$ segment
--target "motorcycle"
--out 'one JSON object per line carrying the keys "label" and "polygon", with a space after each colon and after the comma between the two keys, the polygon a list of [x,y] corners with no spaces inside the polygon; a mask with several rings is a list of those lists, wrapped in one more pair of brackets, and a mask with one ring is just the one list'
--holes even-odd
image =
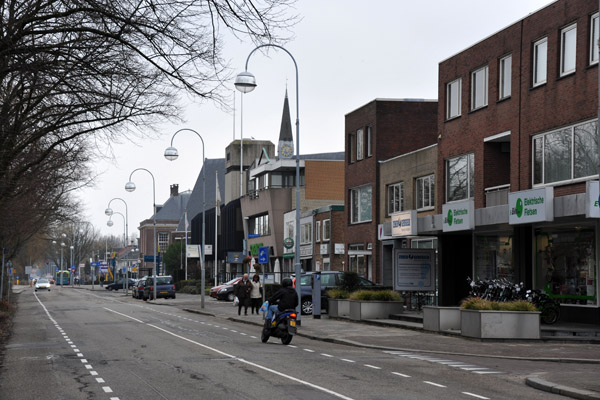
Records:
{"label": "motorcycle", "polygon": [[274,320],[266,320],[261,335],[261,342],[266,343],[271,336],[281,339],[282,344],[287,345],[291,342],[293,337],[296,333],[296,321],[297,315],[295,310],[290,309],[282,312],[275,316]]}
{"label": "motorcycle", "polygon": [[541,317],[542,321],[546,324],[554,324],[559,320],[560,316],[560,304],[545,293],[539,290],[527,290],[526,299],[535,305],[541,313]]}

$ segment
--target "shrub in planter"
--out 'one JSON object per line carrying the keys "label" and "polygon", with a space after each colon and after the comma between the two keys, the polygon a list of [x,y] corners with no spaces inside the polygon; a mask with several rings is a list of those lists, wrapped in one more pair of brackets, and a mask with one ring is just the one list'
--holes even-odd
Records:
{"label": "shrub in planter", "polygon": [[342,273],[340,280],[340,289],[351,292],[358,290],[360,284],[360,280],[356,272],[349,272],[347,271]]}
{"label": "shrub in planter", "polygon": [[371,301],[402,301],[402,299],[398,293],[394,291],[390,290],[379,290],[375,291],[369,290],[359,290],[351,294],[349,298],[350,300]]}
{"label": "shrub in planter", "polygon": [[472,297],[464,300],[461,304],[461,308],[465,309],[478,310],[513,311],[521,311],[534,312],[538,311],[534,304],[525,300],[520,300],[508,302],[499,302],[487,300],[476,297]]}
{"label": "shrub in planter", "polygon": [[348,291],[336,288],[332,289],[327,290],[327,296],[331,299],[348,299],[350,295]]}

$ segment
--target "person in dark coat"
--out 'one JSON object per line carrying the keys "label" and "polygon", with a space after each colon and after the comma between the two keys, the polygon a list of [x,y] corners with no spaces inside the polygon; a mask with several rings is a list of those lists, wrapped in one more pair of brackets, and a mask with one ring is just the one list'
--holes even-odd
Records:
{"label": "person in dark coat", "polygon": [[250,300],[250,293],[252,289],[252,284],[248,278],[248,274],[244,274],[243,278],[235,285],[234,290],[234,295],[239,299],[238,308],[238,315],[241,315],[241,310],[244,306],[244,315],[247,315],[247,310],[249,306]]}
{"label": "person in dark coat", "polygon": [[268,325],[275,315],[289,309],[295,309],[299,303],[297,294],[293,286],[293,281],[289,278],[284,278],[282,281],[282,287],[268,299],[269,303],[268,312],[265,321],[265,325]]}

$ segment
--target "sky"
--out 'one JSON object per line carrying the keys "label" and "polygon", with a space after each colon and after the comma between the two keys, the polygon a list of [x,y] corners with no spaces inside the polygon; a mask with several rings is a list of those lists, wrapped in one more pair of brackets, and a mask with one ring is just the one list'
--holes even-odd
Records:
{"label": "sky", "polygon": [[[294,38],[284,46],[293,56],[298,66],[300,138],[300,154],[344,151],[344,115],[377,98],[407,98],[438,99],[438,66],[441,62],[552,2],[548,0],[422,0],[418,1],[398,0],[299,0],[294,7],[301,20],[293,29]],[[192,189],[202,166],[202,141],[191,132],[181,132],[175,137],[174,146],[180,151],[177,161],[167,161],[163,155],[174,133],[183,127],[197,131],[204,140],[206,158],[225,158],[225,148],[231,141],[240,137],[267,140],[277,143],[286,88],[289,94],[292,125],[296,118],[296,93],[295,70],[291,58],[282,50],[269,50],[267,54],[255,51],[249,62],[248,71],[255,75],[258,86],[253,92],[242,96],[240,92],[235,93],[235,113],[225,111],[209,102],[197,103],[182,94],[182,103],[185,107],[184,123],[161,123],[156,140],[114,143],[106,152],[114,157],[97,157],[91,167],[97,176],[92,185],[75,193],[83,205],[82,218],[92,223],[102,234],[119,236],[124,234],[124,218],[114,214],[112,227],[107,226],[108,217],[103,213],[112,198],[121,198],[126,202],[130,237],[139,237],[138,227],[140,222],[153,216],[153,178],[145,171],[137,171],[132,178],[137,187],[134,192],[126,192],[124,188],[132,171],[138,168],[147,168],[154,175],[156,204],[162,204],[169,198],[170,185],[178,183],[180,192]],[[252,43],[226,38],[224,54],[235,74],[243,71],[247,56],[254,48]],[[116,212],[126,215],[124,203],[115,199],[110,206]],[[232,79],[231,94],[235,91]]]}

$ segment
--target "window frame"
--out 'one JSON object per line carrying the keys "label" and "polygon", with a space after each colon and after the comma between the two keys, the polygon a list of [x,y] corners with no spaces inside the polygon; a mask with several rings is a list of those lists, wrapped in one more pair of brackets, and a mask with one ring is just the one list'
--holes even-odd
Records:
{"label": "window frame", "polygon": [[[548,37],[543,38],[538,40],[533,43],[533,69],[532,67],[533,74],[532,79],[533,87],[537,87],[543,85],[547,83],[548,73]],[[539,60],[538,53],[539,55],[538,48],[543,44],[545,44],[545,71],[544,80],[537,81],[538,76]]]}
{"label": "window frame", "polygon": [[349,133],[349,147],[348,151],[349,157],[348,164],[352,164],[356,162],[356,155],[355,151],[356,145],[356,135],[353,131],[353,133]]}
{"label": "window frame", "polygon": [[321,241],[320,231],[321,221],[315,221],[315,231],[314,229],[315,235],[315,242],[317,242],[317,243]]}
{"label": "window frame", "polygon": [[[499,100],[510,98],[512,93],[512,53],[503,57],[499,61]],[[510,68],[506,69],[506,61],[510,59]],[[508,87],[508,94],[505,94],[507,85]]]}
{"label": "window frame", "polygon": [[[576,58],[577,36],[577,23],[573,23],[562,29],[560,33],[560,57],[559,76],[561,77],[572,74],[576,71]],[[565,39],[567,34],[574,30],[574,40],[572,52],[573,61],[573,65],[572,69],[566,70],[565,67],[566,54],[565,53],[567,41]]]}
{"label": "window frame", "polygon": [[[489,74],[489,66],[485,65],[471,72],[471,112],[476,110],[487,107],[488,103],[488,96]],[[479,99],[477,95],[478,87],[476,83],[478,78],[478,73],[483,73],[483,92],[482,94],[483,98],[481,104],[476,104]]]}
{"label": "window frame", "polygon": [[367,126],[366,129],[366,147],[367,145],[366,157],[372,157],[372,128],[371,126]]}
{"label": "window frame", "polygon": [[[389,215],[399,212],[404,211],[404,182],[402,181],[391,184],[387,185],[386,197],[387,203],[387,210]],[[395,188],[399,188],[398,192],[399,196],[399,209],[394,209],[396,208],[391,205],[396,203],[396,199],[392,202],[391,196],[392,189],[395,195]]]}
{"label": "window frame", "polygon": [[[599,34],[600,30],[600,13],[596,12],[590,16],[590,44],[589,57],[588,62],[590,66],[593,65],[598,64],[600,57],[600,52],[598,49],[598,41],[600,38]],[[594,55],[596,55],[596,59],[594,59]]]}
{"label": "window frame", "polygon": [[[373,198],[372,185],[368,184],[364,185],[350,189],[350,224],[357,224],[371,222],[373,219]],[[361,205],[360,198],[363,190],[367,190],[365,189],[370,189],[371,193],[370,198],[370,206],[371,210],[370,214],[369,219],[361,220],[360,217],[363,211]],[[358,202],[357,207],[358,217],[355,213],[354,208],[355,202],[354,193],[356,193]]]}
{"label": "window frame", "polygon": [[[466,200],[473,199],[474,197],[474,176],[471,176],[471,169],[474,175],[474,165],[475,161],[474,152],[470,152],[455,157],[449,158],[445,160],[445,197],[447,203]],[[467,157],[467,195],[465,198],[449,200],[449,186],[450,182],[448,178],[449,176],[449,165],[451,161],[463,157]],[[472,168],[469,164],[473,164]],[[470,183],[473,182],[473,185]]]}
{"label": "window frame", "polygon": [[302,223],[300,227],[301,228],[300,237],[300,245],[307,245],[312,244],[312,223],[310,222],[305,222],[307,223]]}
{"label": "window frame", "polygon": [[[462,94],[462,78],[459,77],[451,81],[446,84],[446,120],[457,118],[461,116],[462,108],[461,110]],[[452,110],[452,96],[456,91],[456,102],[457,110],[456,114],[451,114]],[[457,87],[455,91],[451,89],[453,84],[457,84]]]}
{"label": "window frame", "polygon": [[327,242],[331,240],[331,220],[329,219],[324,219],[323,222],[323,231],[322,240],[323,242]]}
{"label": "window frame", "polygon": [[364,159],[364,130],[361,128],[356,131],[356,161],[360,161]]}
{"label": "window frame", "polygon": [[[169,243],[169,232],[158,232],[157,238],[159,247],[161,248],[160,252],[164,252],[168,249]],[[163,244],[165,245],[163,249]]]}
{"label": "window frame", "polygon": [[[415,202],[415,209],[418,211],[424,211],[431,210],[435,208],[435,174],[431,174],[416,178]],[[424,187],[426,180],[429,187],[429,204],[426,206],[419,207],[419,187],[421,181]],[[425,190],[423,190],[423,203],[421,204],[425,204],[424,200]]]}

